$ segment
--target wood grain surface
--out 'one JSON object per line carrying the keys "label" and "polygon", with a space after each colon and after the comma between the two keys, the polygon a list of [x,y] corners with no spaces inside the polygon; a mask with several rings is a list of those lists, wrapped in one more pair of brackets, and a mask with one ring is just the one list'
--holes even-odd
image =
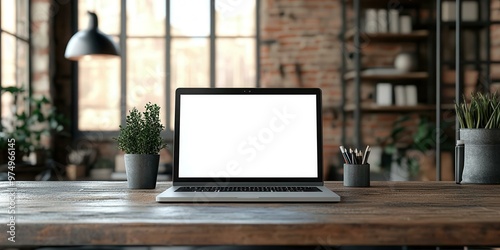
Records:
{"label": "wood grain surface", "polygon": [[[155,196],[171,185],[167,182],[160,182],[155,190],[128,190],[126,182],[17,182],[15,192],[15,223],[16,243],[8,242],[8,226],[4,223],[0,246],[119,245],[308,245],[327,246],[350,245],[465,245],[500,246],[500,185],[458,185],[451,182],[372,182],[369,188],[344,188],[341,182],[327,182],[327,186],[343,197],[341,203],[211,203],[193,203],[163,204],[155,202]],[[10,216],[8,209],[12,190],[7,182],[1,182],[0,217],[2,222],[8,222]]]}

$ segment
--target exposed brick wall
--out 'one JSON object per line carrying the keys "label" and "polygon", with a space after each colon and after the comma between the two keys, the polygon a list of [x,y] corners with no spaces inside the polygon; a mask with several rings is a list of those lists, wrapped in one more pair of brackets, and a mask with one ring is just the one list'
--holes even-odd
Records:
{"label": "exposed brick wall", "polygon": [[[491,60],[496,61],[500,61],[500,25],[491,25]],[[496,91],[500,91],[500,64],[495,64],[497,65],[492,65],[491,70],[491,76],[494,80],[491,86],[491,90],[492,92]],[[500,19],[500,1],[492,1],[491,8],[491,14],[492,20],[499,21]]]}
{"label": "exposed brick wall", "polygon": [[[339,69],[341,61],[341,45],[338,35],[341,30],[341,1],[315,0],[263,0],[261,12],[261,87],[317,87],[322,89],[324,107],[338,106],[341,99],[341,91]],[[325,165],[329,165],[337,152],[340,141],[341,130],[338,117],[329,109],[325,109],[324,116],[324,145]]]}
{"label": "exposed brick wall", "polygon": [[[32,67],[33,65],[31,88],[33,96],[37,97],[43,95],[47,97],[60,114],[63,114],[67,119],[71,119],[71,89],[70,72],[71,64],[66,61],[61,64],[55,63],[61,55],[71,34],[67,34],[67,38],[64,37],[64,32],[56,32],[69,27],[72,23],[68,21],[70,17],[72,0],[32,0],[31,7],[32,11],[31,15],[32,19],[31,27],[32,37]],[[51,150],[52,157],[55,161],[55,164],[65,165],[68,151],[66,148],[71,142],[71,137],[57,135],[51,138],[46,138],[41,142]],[[55,21],[55,16],[63,14],[63,21],[59,20]],[[61,82],[61,78],[54,77],[56,72],[65,76]],[[71,128],[67,127],[65,131],[69,132]]]}
{"label": "exposed brick wall", "polygon": [[[32,38],[31,42],[32,48],[32,73],[31,92],[33,96],[37,97],[43,95],[52,100],[50,78],[50,62],[49,64],[50,56],[49,37],[50,33],[49,29],[50,25],[50,0],[32,0],[32,10],[31,17],[32,21],[31,26]],[[41,143],[45,146],[50,147],[51,142],[49,137],[42,137]]]}
{"label": "exposed brick wall", "polygon": [[31,25],[32,37],[32,64],[33,68],[32,75],[33,80],[31,84],[33,95],[46,95],[50,97],[50,83],[49,76],[50,72],[49,63],[49,58],[50,54],[49,47],[49,34],[50,0],[32,0],[32,21]]}

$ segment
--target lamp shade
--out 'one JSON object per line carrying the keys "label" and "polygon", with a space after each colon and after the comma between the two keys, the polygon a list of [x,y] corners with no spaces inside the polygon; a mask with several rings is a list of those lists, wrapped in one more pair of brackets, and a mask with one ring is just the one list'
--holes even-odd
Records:
{"label": "lamp shade", "polygon": [[78,60],[85,56],[119,56],[119,49],[111,37],[105,34],[98,29],[98,19],[96,14],[92,12],[88,12],[89,16],[89,27],[74,34],[68,43],[65,52],[65,58],[72,60]]}

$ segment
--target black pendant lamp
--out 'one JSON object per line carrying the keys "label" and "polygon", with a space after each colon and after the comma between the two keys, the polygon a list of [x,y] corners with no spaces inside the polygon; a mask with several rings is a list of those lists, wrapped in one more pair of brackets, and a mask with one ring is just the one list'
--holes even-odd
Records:
{"label": "black pendant lamp", "polygon": [[65,58],[72,60],[79,60],[86,56],[96,56],[100,57],[119,56],[119,49],[111,37],[105,34],[98,29],[98,19],[96,14],[89,11],[89,27],[74,34],[68,43],[65,52]]}

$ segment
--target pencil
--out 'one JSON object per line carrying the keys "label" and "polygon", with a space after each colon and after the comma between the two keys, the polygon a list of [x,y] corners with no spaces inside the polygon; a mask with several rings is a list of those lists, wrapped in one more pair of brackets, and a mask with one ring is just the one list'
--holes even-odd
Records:
{"label": "pencil", "polygon": [[340,146],[340,150],[342,155],[344,159],[344,162],[348,164],[349,162],[349,160],[343,149],[343,146]]}
{"label": "pencil", "polygon": [[362,164],[367,164],[368,158],[371,150],[370,146],[367,146],[364,153],[363,157]]}
{"label": "pencil", "polygon": [[354,151],[350,148],[349,152],[351,156],[351,162],[352,160],[351,164],[357,164],[356,157]]}

